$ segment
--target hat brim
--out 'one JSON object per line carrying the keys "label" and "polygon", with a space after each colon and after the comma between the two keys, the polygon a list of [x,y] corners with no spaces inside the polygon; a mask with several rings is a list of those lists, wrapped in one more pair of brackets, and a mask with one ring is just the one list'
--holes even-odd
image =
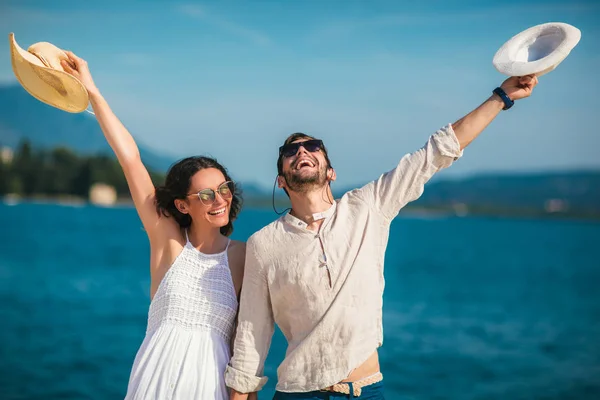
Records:
{"label": "hat brim", "polygon": [[506,42],[496,53],[493,59],[493,64],[499,72],[509,76],[542,75],[554,70],[569,54],[578,43],[581,37],[580,30],[568,24],[562,23],[547,23],[532,27],[519,33]]}
{"label": "hat brim", "polygon": [[82,112],[88,107],[89,101],[89,97],[87,91],[81,82],[76,78],[66,72],[44,66],[37,57],[20,47],[15,40],[13,33],[9,33],[9,38],[11,53],[11,59],[13,71],[17,79],[24,89],[34,97],[39,100],[49,105],[71,113],[77,113]]}

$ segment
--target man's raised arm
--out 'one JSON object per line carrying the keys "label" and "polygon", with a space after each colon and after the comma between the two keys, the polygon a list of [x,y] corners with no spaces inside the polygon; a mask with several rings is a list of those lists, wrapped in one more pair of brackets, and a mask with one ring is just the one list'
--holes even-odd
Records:
{"label": "man's raised arm", "polygon": [[419,198],[423,192],[424,186],[435,173],[444,168],[448,167],[461,156],[463,149],[471,143],[491,122],[504,108],[510,106],[512,102],[529,96],[539,80],[534,75],[524,77],[512,77],[504,81],[499,89],[477,108],[453,124],[449,124],[432,135],[424,146],[415,152],[404,156],[396,168],[382,175],[374,181],[369,183],[357,192],[362,197],[387,219],[391,221],[406,204]]}
{"label": "man's raised arm", "polygon": [[507,102],[518,100],[530,96],[534,87],[538,84],[538,80],[536,76],[526,76],[524,77],[512,77],[504,81],[500,88],[502,90],[499,95],[495,93],[476,109],[464,117],[452,124],[454,132],[460,144],[461,150],[468,146],[492,121],[502,110],[506,106],[502,97],[505,93],[508,98]]}

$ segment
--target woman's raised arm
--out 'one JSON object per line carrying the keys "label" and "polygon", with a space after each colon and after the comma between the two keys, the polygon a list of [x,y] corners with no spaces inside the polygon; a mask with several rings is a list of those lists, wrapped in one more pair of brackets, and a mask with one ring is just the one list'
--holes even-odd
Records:
{"label": "woman's raised arm", "polygon": [[172,218],[165,218],[157,212],[155,204],[155,187],[148,172],[141,159],[138,147],[130,133],[112,111],[108,104],[95,85],[88,67],[87,62],[68,50],[66,53],[71,60],[72,65],[65,61],[61,61],[64,70],[79,79],[86,88],[97,120],[108,142],[115,154],[124,172],[135,207],[151,242],[159,235],[171,230],[161,225],[177,225]]}

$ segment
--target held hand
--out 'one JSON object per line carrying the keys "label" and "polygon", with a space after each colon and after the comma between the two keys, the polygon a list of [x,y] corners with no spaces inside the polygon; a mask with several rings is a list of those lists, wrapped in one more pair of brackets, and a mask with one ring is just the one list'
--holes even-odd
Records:
{"label": "held hand", "polygon": [[511,77],[507,79],[502,83],[501,87],[506,93],[510,99],[514,101],[525,98],[530,96],[532,92],[534,87],[538,84],[538,80],[537,76],[533,75],[529,75],[521,77]]}
{"label": "held hand", "polygon": [[[250,397],[252,394],[243,393],[239,392],[234,389],[230,388],[229,390],[230,394],[229,400],[248,400],[252,398]],[[255,400],[258,397],[254,397]],[[256,392],[253,393],[256,394]]]}
{"label": "held hand", "polygon": [[65,51],[71,63],[67,62],[66,60],[62,60],[61,64],[64,70],[68,73],[72,75],[82,82],[88,93],[93,93],[98,92],[90,72],[86,61],[80,58],[70,51]]}

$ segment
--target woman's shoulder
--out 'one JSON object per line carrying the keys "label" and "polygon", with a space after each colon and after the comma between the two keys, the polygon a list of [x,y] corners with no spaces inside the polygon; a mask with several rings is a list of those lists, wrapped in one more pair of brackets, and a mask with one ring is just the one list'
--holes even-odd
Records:
{"label": "woman's shoulder", "polygon": [[236,246],[240,246],[244,247],[246,246],[246,242],[232,239],[230,239],[230,247]]}
{"label": "woman's shoulder", "polygon": [[235,240],[231,240],[230,244],[229,245],[229,251],[230,255],[238,255],[245,256],[246,248],[246,242]]}
{"label": "woman's shoulder", "polygon": [[244,272],[245,259],[246,247],[246,243],[241,241],[231,240],[228,250],[229,269],[230,269],[235,288],[236,293],[239,299],[242,283]]}

